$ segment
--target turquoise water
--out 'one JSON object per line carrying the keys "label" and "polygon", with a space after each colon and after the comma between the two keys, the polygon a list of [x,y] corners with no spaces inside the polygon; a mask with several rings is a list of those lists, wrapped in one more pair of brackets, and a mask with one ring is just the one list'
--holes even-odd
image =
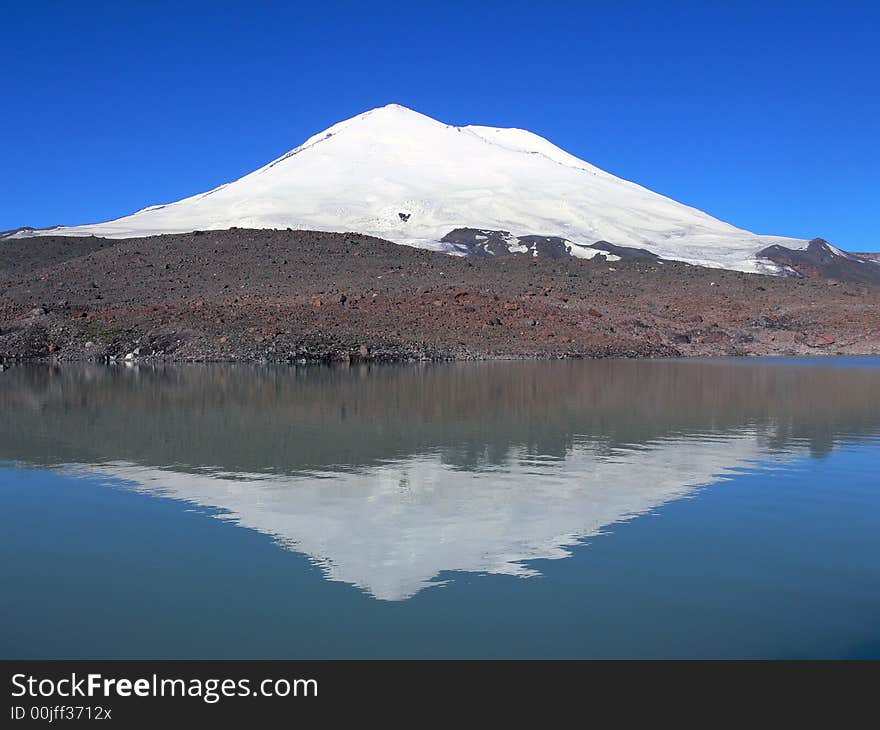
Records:
{"label": "turquoise water", "polygon": [[880,657],[880,359],[633,362],[629,361],[458,364],[396,367],[11,367],[0,373],[0,581],[0,658],[713,657]]}

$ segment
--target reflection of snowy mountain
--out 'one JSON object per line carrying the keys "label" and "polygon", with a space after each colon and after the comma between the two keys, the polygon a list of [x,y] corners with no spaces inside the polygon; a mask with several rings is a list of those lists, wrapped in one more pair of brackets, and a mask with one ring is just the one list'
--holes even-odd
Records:
{"label": "reflection of snowy mountain", "polygon": [[166,367],[125,372],[106,367],[10,368],[0,380],[0,458],[33,465],[83,464],[82,470],[125,478],[144,491],[217,508],[239,524],[270,535],[281,544],[310,556],[331,579],[357,585],[381,599],[409,597],[454,570],[528,575],[527,560],[565,556],[566,548],[610,525],[687,494],[749,460],[773,453],[827,454],[846,439],[880,432],[880,367],[862,367],[863,361],[819,361],[798,365],[753,361],[610,361],[485,363],[410,367],[316,368]]}
{"label": "reflection of snowy mountain", "polygon": [[719,481],[726,472],[762,455],[757,435],[753,431],[738,431],[712,437],[655,441],[637,448],[601,453],[593,442],[579,442],[561,459],[536,457],[521,449],[511,449],[506,462],[471,471],[452,467],[435,454],[424,454],[355,472],[325,472],[303,477],[265,474],[188,473],[119,462],[81,469],[133,482],[140,491],[222,510],[221,517],[274,537],[282,546],[305,554],[322,567],[328,579],[353,584],[382,600],[403,600],[436,583],[443,571],[464,571],[529,576],[538,572],[524,561],[565,558],[571,545],[602,532],[606,526],[641,515],[664,503],[693,493],[697,487]]}

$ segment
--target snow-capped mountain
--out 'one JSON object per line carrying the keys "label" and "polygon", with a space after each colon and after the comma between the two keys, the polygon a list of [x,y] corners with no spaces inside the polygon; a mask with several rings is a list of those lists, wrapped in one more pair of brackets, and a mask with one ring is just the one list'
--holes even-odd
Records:
{"label": "snow-capped mountain", "polygon": [[21,229],[6,236],[63,235],[92,235],[116,238],[228,228],[282,228],[361,232],[409,245],[456,253],[496,255],[500,252],[545,255],[548,251],[587,259],[599,253],[612,260],[630,248],[689,263],[764,273],[790,272],[787,267],[757,254],[771,246],[795,251],[807,248],[808,241],[754,234],[609,173],[571,155],[541,137],[525,130],[446,124],[393,103],[340,122],[263,167],[235,181],[170,204],[152,206],[116,220],[98,224],[38,230]]}

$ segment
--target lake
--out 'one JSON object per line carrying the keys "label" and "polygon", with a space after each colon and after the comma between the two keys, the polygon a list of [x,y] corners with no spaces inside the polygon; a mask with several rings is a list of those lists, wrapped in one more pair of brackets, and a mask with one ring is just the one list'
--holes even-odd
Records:
{"label": "lake", "polygon": [[0,374],[0,621],[0,658],[880,658],[880,358],[762,360],[505,362],[384,366],[8,366]]}

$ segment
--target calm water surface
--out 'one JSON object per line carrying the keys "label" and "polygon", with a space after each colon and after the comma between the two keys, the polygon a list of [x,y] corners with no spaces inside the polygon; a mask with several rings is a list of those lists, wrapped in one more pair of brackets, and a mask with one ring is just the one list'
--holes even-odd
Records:
{"label": "calm water surface", "polygon": [[223,366],[139,367],[11,367],[0,373],[0,658],[665,657],[880,657],[880,359],[666,362],[608,361],[325,368]]}

